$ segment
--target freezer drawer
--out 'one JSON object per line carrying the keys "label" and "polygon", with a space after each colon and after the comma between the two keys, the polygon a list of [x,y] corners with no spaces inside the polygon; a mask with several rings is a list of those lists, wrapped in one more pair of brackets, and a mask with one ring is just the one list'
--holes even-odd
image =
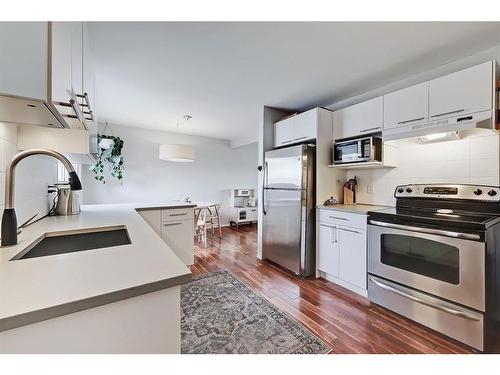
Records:
{"label": "freezer drawer", "polygon": [[371,275],[368,276],[368,297],[370,301],[455,339],[481,351],[484,351],[484,319],[482,314],[439,299],[431,296]]}
{"label": "freezer drawer", "polygon": [[268,259],[275,262],[296,273],[301,273],[301,252],[302,248],[301,243],[303,236],[303,226],[305,225],[302,214],[302,191],[298,190],[294,191],[290,190],[267,190],[265,196],[263,222],[263,256]]}

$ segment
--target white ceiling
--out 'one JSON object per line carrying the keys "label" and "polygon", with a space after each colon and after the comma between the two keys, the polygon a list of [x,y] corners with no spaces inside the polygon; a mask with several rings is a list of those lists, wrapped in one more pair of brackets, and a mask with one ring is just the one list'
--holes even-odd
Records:
{"label": "white ceiling", "polygon": [[[263,105],[299,110],[307,109],[317,105],[327,105],[404,77],[416,74],[499,44],[500,23],[357,23],[307,23],[214,23],[187,22],[179,23],[97,22],[90,25],[93,52],[96,63],[97,103],[100,120],[115,124],[164,130],[229,139],[236,145],[256,141]],[[186,124],[183,114],[189,114],[194,117]]]}

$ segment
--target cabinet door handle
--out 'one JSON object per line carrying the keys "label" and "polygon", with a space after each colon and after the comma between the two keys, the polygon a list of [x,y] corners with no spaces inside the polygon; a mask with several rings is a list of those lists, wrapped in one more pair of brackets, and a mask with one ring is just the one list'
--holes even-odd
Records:
{"label": "cabinet door handle", "polygon": [[183,216],[188,214],[186,213],[178,213],[174,214],[169,214],[169,216]]}
{"label": "cabinet door handle", "polygon": [[344,228],[340,227],[342,228],[338,228],[341,230],[353,233],[362,234],[361,232],[354,230]]}
{"label": "cabinet door handle", "polygon": [[417,118],[409,120],[408,120],[397,122],[397,124],[404,124],[413,122],[423,120],[426,118],[424,117],[419,117],[421,118]]}
{"label": "cabinet door handle", "polygon": [[332,241],[330,242],[334,243],[337,243],[337,236],[336,231],[337,227],[334,226],[330,228],[332,228]]}
{"label": "cabinet door handle", "polygon": [[329,218],[334,219],[340,220],[349,221],[349,219],[341,217],[333,216],[329,216]]}
{"label": "cabinet door handle", "polygon": [[176,222],[178,223],[164,223],[163,226],[175,226],[183,224],[180,222]]}
{"label": "cabinet door handle", "polygon": [[308,137],[305,136],[304,136],[297,138],[293,139],[293,141],[297,141],[302,139],[306,139]]}
{"label": "cabinet door handle", "polygon": [[368,131],[372,131],[381,129],[383,127],[377,126],[379,127],[374,127],[361,130],[360,129],[360,133],[366,132]]}
{"label": "cabinet door handle", "polygon": [[433,118],[438,117],[440,117],[446,115],[458,113],[464,112],[465,110],[466,109],[462,109],[458,110],[442,113],[430,116]]}

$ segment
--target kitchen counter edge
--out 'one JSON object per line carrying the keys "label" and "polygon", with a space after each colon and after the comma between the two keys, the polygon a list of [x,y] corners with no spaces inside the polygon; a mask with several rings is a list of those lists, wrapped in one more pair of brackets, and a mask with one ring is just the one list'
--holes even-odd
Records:
{"label": "kitchen counter edge", "polygon": [[327,206],[323,205],[318,205],[317,208],[320,209],[325,209],[337,211],[347,212],[357,214],[367,214],[372,211],[377,211],[387,209],[392,207],[388,206],[371,205],[365,204],[346,204],[348,205],[340,204]]}

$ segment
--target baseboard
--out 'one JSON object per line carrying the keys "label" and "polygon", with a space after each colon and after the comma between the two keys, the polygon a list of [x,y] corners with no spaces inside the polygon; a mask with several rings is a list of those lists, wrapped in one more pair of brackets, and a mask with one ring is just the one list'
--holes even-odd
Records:
{"label": "baseboard", "polygon": [[319,276],[327,280],[340,286],[364,297],[367,298],[368,294],[367,295],[367,290],[351,284],[348,282],[338,278],[325,272],[321,271],[318,270]]}

